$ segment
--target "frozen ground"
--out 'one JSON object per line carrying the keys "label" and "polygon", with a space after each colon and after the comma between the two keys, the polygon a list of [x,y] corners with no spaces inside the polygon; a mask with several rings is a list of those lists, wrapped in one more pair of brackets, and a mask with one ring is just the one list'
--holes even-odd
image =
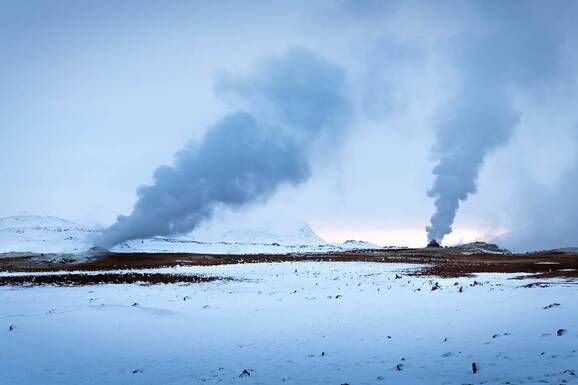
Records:
{"label": "frozen ground", "polygon": [[[552,279],[548,287],[523,288],[530,280],[510,280],[508,275],[482,274],[475,278],[447,279],[414,278],[402,274],[411,266],[398,264],[302,262],[298,263],[246,264],[205,267],[183,267],[160,269],[154,271],[230,276],[241,280],[187,285],[108,285],[73,287],[0,287],[0,385],[43,384],[229,384],[479,384],[578,383],[575,372],[578,368],[578,286]],[[471,366],[475,361],[479,370],[474,374]],[[239,377],[246,368],[250,376]],[[561,305],[543,309],[554,302]]]}

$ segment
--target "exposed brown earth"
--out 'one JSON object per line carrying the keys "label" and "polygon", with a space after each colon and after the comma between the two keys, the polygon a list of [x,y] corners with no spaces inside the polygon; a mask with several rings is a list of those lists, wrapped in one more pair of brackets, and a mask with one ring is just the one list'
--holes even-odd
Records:
{"label": "exposed brown earth", "polygon": [[421,276],[455,277],[468,276],[478,273],[529,273],[536,278],[552,278],[556,277],[574,279],[578,278],[578,253],[571,251],[547,251],[519,254],[495,254],[480,252],[469,253],[459,248],[426,248],[422,249],[380,249],[322,254],[256,255],[214,255],[183,253],[116,253],[108,252],[97,254],[82,262],[75,262],[74,257],[69,257],[33,254],[0,257],[0,271],[17,272],[68,271],[91,271],[125,269],[142,269],[174,266],[179,265],[222,265],[226,264],[313,261],[353,262],[357,261],[387,263],[407,263],[423,265],[422,269],[412,270],[409,274]]}
{"label": "exposed brown earth", "polygon": [[204,276],[177,274],[145,273],[112,273],[92,274],[72,273],[70,274],[46,275],[12,276],[0,277],[0,286],[9,285],[35,286],[40,285],[73,286],[79,286],[103,284],[130,284],[134,283],[146,285],[169,283],[198,283],[209,282],[219,280],[229,280],[227,278]]}

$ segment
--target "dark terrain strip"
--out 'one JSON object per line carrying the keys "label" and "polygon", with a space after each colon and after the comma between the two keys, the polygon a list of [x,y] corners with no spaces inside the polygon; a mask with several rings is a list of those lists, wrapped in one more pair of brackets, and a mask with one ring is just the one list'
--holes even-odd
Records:
{"label": "dark terrain strip", "polygon": [[578,278],[578,253],[571,251],[560,251],[556,250],[519,254],[492,254],[480,252],[468,253],[458,248],[425,248],[423,249],[382,249],[319,254],[299,254],[277,255],[268,254],[250,255],[218,255],[183,253],[118,253],[106,252],[90,256],[87,260],[78,262],[78,257],[70,256],[42,254],[30,254],[0,258],[0,271],[13,272],[75,271],[92,271],[126,269],[146,269],[177,266],[207,266],[248,263],[305,262],[357,262],[406,263],[422,265],[421,269],[413,270],[408,274],[420,276],[457,277],[469,276],[479,273],[529,273],[538,278]]}
{"label": "dark terrain strip", "polygon": [[135,283],[144,285],[163,284],[181,283],[185,284],[192,283],[202,283],[220,280],[230,280],[230,278],[179,274],[145,273],[124,273],[120,274],[116,273],[90,274],[72,273],[54,275],[12,276],[0,277],[0,286],[10,285],[27,286],[49,285],[62,286],[79,286],[105,284],[131,284]]}

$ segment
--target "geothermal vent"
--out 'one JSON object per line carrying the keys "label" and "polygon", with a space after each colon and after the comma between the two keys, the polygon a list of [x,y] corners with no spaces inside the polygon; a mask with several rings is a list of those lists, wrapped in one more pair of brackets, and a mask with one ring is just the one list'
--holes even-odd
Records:
{"label": "geothermal vent", "polygon": [[442,247],[438,241],[434,239],[432,239],[427,245],[427,247],[433,247],[438,248]]}

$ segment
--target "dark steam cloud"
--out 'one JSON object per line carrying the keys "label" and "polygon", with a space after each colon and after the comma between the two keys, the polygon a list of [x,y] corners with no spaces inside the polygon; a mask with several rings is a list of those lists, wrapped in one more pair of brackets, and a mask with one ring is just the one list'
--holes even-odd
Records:
{"label": "dark steam cloud", "polygon": [[137,189],[138,199],[131,215],[118,217],[117,222],[105,230],[95,243],[102,247],[109,247],[127,240],[189,232],[211,216],[217,207],[236,208],[268,199],[281,185],[296,185],[307,180],[311,173],[309,160],[312,147],[321,140],[338,137],[347,123],[350,109],[349,102],[345,95],[345,73],[341,68],[302,48],[292,48],[281,56],[262,59],[250,74],[239,77],[229,76],[218,82],[217,91],[233,96],[245,110],[228,114],[211,127],[202,141],[197,144],[190,144],[176,154],[173,166],[160,166],[154,173],[154,184]]}

